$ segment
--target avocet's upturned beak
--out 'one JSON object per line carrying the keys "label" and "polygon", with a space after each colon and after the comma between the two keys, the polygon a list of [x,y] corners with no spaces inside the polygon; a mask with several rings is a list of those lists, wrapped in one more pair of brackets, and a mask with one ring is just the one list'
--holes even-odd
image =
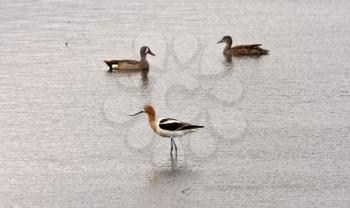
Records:
{"label": "avocet's upturned beak", "polygon": [[223,39],[217,42],[218,43],[223,43],[225,41]]}
{"label": "avocet's upturned beak", "polygon": [[135,114],[131,115],[128,116],[135,116],[142,113],[145,113],[145,110],[144,112],[143,110]]}

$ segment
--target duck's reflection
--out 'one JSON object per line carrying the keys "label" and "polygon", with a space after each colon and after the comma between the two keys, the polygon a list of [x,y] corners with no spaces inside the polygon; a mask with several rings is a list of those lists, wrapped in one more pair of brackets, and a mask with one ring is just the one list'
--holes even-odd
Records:
{"label": "duck's reflection", "polygon": [[148,76],[149,70],[147,69],[148,70],[143,70],[140,72],[141,76],[141,80],[143,87],[147,87],[148,85]]}
{"label": "duck's reflection", "polygon": [[225,59],[223,62],[223,64],[226,70],[229,70],[233,68],[233,59],[231,55],[224,55]]}
{"label": "duck's reflection", "polygon": [[142,70],[136,69],[138,70],[122,70],[106,71],[106,74],[111,77],[123,76],[126,77],[135,75],[140,74],[141,78],[141,82],[143,86],[147,86],[148,84],[148,77],[149,69]]}
{"label": "duck's reflection", "polygon": [[225,55],[224,54],[226,63],[231,64],[232,64],[232,55]]}
{"label": "duck's reflection", "polygon": [[[248,61],[252,63],[259,63],[261,60],[262,56],[257,55],[245,56],[240,56],[228,55],[224,55],[225,60],[223,62],[224,67],[227,69],[232,69],[234,64],[234,63],[238,63],[246,61]],[[235,60],[232,59],[234,58]]]}

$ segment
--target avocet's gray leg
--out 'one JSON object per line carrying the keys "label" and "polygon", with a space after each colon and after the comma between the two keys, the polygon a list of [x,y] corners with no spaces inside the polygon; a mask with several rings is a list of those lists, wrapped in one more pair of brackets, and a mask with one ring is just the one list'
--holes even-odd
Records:
{"label": "avocet's gray leg", "polygon": [[170,154],[172,154],[173,148],[173,138],[171,138],[171,147],[170,151],[171,149]]}
{"label": "avocet's gray leg", "polygon": [[175,151],[177,154],[177,148],[174,138],[172,141],[175,147]]}

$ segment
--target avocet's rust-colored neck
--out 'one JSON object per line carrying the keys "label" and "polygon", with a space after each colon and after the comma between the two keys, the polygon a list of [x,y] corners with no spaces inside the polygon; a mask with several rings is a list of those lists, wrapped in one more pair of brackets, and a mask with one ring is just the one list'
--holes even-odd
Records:
{"label": "avocet's rust-colored neck", "polygon": [[144,110],[147,114],[148,115],[148,119],[150,127],[155,131],[153,132],[156,132],[156,128],[157,130],[156,125],[157,125],[156,122],[156,114],[152,106],[148,105],[146,106],[145,106]]}

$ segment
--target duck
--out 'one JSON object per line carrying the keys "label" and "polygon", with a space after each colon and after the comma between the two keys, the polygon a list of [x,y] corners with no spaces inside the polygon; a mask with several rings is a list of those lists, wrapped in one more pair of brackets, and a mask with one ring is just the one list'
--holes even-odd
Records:
{"label": "duck", "polygon": [[223,53],[226,56],[256,56],[265,55],[269,53],[269,50],[268,50],[261,48],[260,49],[261,44],[241,45],[239,45],[232,47],[232,39],[230,36],[226,35],[219,41],[216,43],[226,43],[226,47],[224,48]]}
{"label": "duck", "polygon": [[109,66],[109,72],[113,71],[114,70],[123,70],[127,71],[138,70],[148,70],[149,68],[149,64],[146,58],[146,55],[149,54],[153,56],[155,56],[155,55],[150,49],[148,46],[142,46],[140,49],[140,54],[141,58],[139,61],[135,60],[113,60],[107,61],[108,60],[103,61]]}
{"label": "duck", "polygon": [[152,130],[157,134],[162,137],[165,137],[170,138],[171,144],[170,153],[172,156],[173,148],[175,148],[175,152],[177,153],[177,146],[174,139],[176,137],[181,137],[187,134],[192,133],[201,128],[204,128],[204,126],[198,125],[188,124],[190,123],[180,121],[176,119],[170,118],[161,118],[157,119],[155,110],[154,110],[153,106],[148,104],[144,106],[143,110],[137,113],[128,116],[134,116],[138,115],[142,113],[146,113],[148,116],[148,122]]}

